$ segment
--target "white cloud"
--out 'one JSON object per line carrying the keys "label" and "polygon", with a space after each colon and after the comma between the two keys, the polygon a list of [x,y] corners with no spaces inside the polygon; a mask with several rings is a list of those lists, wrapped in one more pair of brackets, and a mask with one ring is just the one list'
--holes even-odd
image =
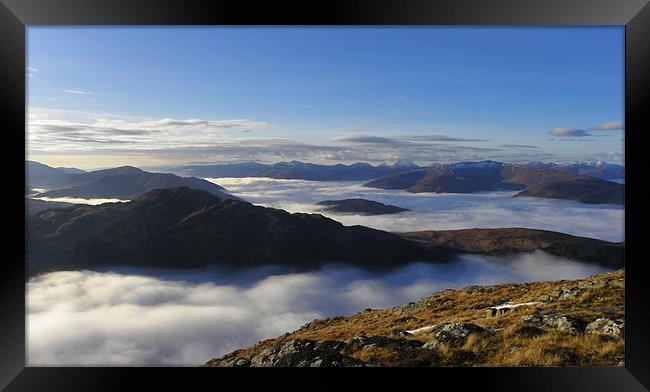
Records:
{"label": "white cloud", "polygon": [[624,130],[624,126],[622,122],[618,121],[619,122],[610,122],[602,124],[599,125],[591,128],[592,130],[603,131],[607,131]]}
{"label": "white cloud", "polygon": [[32,77],[37,73],[40,71],[37,68],[33,67],[26,67],[26,76],[28,77]]}
{"label": "white cloud", "polygon": [[67,89],[62,91],[65,93],[77,95],[93,95],[93,93],[92,92],[74,89]]}
{"label": "white cloud", "polygon": [[59,113],[35,108],[29,108],[27,140],[27,144],[31,153],[128,153],[143,154],[154,151],[177,151],[190,150],[189,155],[197,149],[218,147],[222,140],[216,139],[214,133],[231,128],[260,129],[268,127],[268,123],[242,119],[208,120],[195,118],[183,119],[135,119],[119,118],[86,113],[74,116],[64,112]]}
{"label": "white cloud", "polygon": [[[535,228],[612,241],[622,241],[624,231],[624,208],[619,205],[593,205],[564,200],[533,198],[513,198],[514,192],[486,192],[470,194],[444,194],[422,193],[415,194],[400,190],[386,190],[363,187],[363,182],[321,182],[297,180],[281,180],[265,178],[221,178],[207,179],[225,187],[229,192],[256,204],[282,209],[292,212],[320,213],[347,225],[357,224],[393,232],[471,228],[516,227]],[[397,214],[376,216],[340,215],[321,211],[315,203],[325,200],[347,199],[348,198],[364,198],[413,210]]]}
{"label": "white cloud", "polygon": [[602,272],[601,268],[552,257],[541,252],[505,259],[465,256],[454,262],[440,265],[416,263],[382,274],[375,274],[348,267],[330,266],[317,271],[298,273],[269,268],[231,274],[221,270],[185,271],[164,271],[124,269],[112,272],[71,271],[46,274],[29,281],[27,293],[27,362],[29,366],[50,365],[56,366],[127,365],[181,365],[196,366],[214,357],[296,329],[301,325],[316,318],[354,313],[368,307],[377,308],[397,305],[422,298],[438,290],[476,284],[490,284],[519,281],[580,278]]}

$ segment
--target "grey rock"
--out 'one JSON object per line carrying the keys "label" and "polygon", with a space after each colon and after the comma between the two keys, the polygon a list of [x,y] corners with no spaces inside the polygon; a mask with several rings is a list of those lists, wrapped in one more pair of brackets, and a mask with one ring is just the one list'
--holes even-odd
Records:
{"label": "grey rock", "polygon": [[258,367],[313,367],[336,366],[360,366],[364,363],[341,353],[345,347],[345,343],[340,341],[291,340],[279,347],[266,348],[251,360],[251,365]]}
{"label": "grey rock", "polygon": [[571,315],[559,314],[536,314],[522,317],[520,321],[525,324],[555,329],[562,331],[574,333],[580,332],[584,332],[587,322],[580,318]]}
{"label": "grey rock", "polygon": [[225,359],[218,363],[217,367],[248,367],[251,365],[251,361],[245,358],[238,357],[235,357],[231,358]]}
{"label": "grey rock", "polygon": [[435,335],[435,337],[423,345],[422,348],[429,349],[437,349],[444,345],[455,346],[462,345],[470,334],[477,334],[487,332],[483,328],[475,324],[457,323],[451,323],[443,326]]}
{"label": "grey rock", "polygon": [[585,330],[586,333],[596,334],[605,336],[616,339],[620,338],[624,332],[624,320],[620,319],[614,321],[606,318],[598,318],[593,322],[588,324]]}

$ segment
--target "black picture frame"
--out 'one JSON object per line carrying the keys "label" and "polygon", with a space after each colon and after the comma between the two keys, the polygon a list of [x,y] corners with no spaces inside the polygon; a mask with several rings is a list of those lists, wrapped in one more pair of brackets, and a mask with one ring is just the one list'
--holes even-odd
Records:
{"label": "black picture frame", "polygon": [[[626,259],[626,359],[624,368],[442,368],[404,369],[418,373],[406,376],[412,381],[419,379],[432,388],[465,388],[469,386],[485,389],[521,391],[650,391],[650,299],[644,258],[641,254],[646,238],[644,228],[649,193],[642,180],[644,155],[643,133],[647,133],[650,87],[650,4],[643,0],[537,0],[385,0],[367,1],[318,0],[300,3],[272,1],[263,2],[208,0],[0,0],[0,95],[3,108],[2,123],[4,148],[1,155],[5,172],[4,234],[5,256],[0,264],[0,387],[9,391],[28,390],[127,390],[136,380],[167,386],[187,387],[189,382],[204,381],[216,388],[226,378],[234,378],[244,385],[254,380],[240,369],[198,370],[190,373],[180,368],[95,368],[25,367],[25,276],[23,231],[25,219],[23,190],[25,151],[25,32],[27,27],[41,25],[353,25],[361,24],[387,25],[616,25],[625,26],[626,47],[625,104],[625,143],[626,199],[625,203]],[[358,378],[367,386],[393,380],[398,376],[393,369],[370,370]],[[321,386],[341,384],[343,379],[306,369],[300,370]],[[290,384],[283,372],[258,370],[264,372],[258,381],[279,380]]]}

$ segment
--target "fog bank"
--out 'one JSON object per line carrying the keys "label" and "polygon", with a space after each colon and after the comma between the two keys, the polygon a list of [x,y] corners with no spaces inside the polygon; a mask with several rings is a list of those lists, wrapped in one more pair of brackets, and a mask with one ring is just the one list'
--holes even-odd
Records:
{"label": "fog bank", "polygon": [[498,258],[468,255],[445,265],[414,263],[387,273],[377,274],[342,266],[330,266],[311,272],[292,273],[278,268],[266,268],[232,274],[216,269],[185,271],[146,270],[126,269],[110,271],[77,271],[49,273],[30,280],[28,284],[27,344],[29,365],[78,366],[105,365],[179,365],[196,366],[211,358],[293,330],[314,319],[354,313],[368,307],[377,308],[393,306],[420,299],[442,289],[498,283],[580,278],[603,272],[603,268],[565,260],[538,251],[509,258]]}
{"label": "fog bank", "polygon": [[[476,228],[520,227],[547,230],[617,242],[624,240],[624,208],[619,205],[594,205],[565,200],[552,199],[511,197],[518,192],[486,192],[470,194],[455,194],[411,193],[401,190],[385,190],[362,187],[363,182],[322,182],[298,180],[283,180],[264,178],[208,178],[208,180],[225,187],[231,193],[259,205],[283,209],[290,212],[320,213],[347,225],[362,225],[378,229],[395,232]],[[325,200],[363,198],[413,210],[397,214],[373,216],[345,215],[322,211],[315,203]]]}

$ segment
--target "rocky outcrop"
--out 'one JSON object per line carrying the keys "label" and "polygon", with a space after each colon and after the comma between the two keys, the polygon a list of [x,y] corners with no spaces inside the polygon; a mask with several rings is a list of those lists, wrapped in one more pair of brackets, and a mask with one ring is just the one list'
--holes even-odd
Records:
{"label": "rocky outcrop", "polygon": [[[493,366],[620,366],[624,361],[624,288],[621,284],[625,273],[620,270],[585,279],[488,286],[470,286],[462,289],[441,291],[419,301],[387,309],[370,309],[353,315],[316,320],[278,338],[263,341],[254,346],[208,361],[204,366]],[[508,311],[495,317],[486,317],[485,312],[499,304],[522,305],[510,307]],[[554,293],[573,293],[564,298]]]}

